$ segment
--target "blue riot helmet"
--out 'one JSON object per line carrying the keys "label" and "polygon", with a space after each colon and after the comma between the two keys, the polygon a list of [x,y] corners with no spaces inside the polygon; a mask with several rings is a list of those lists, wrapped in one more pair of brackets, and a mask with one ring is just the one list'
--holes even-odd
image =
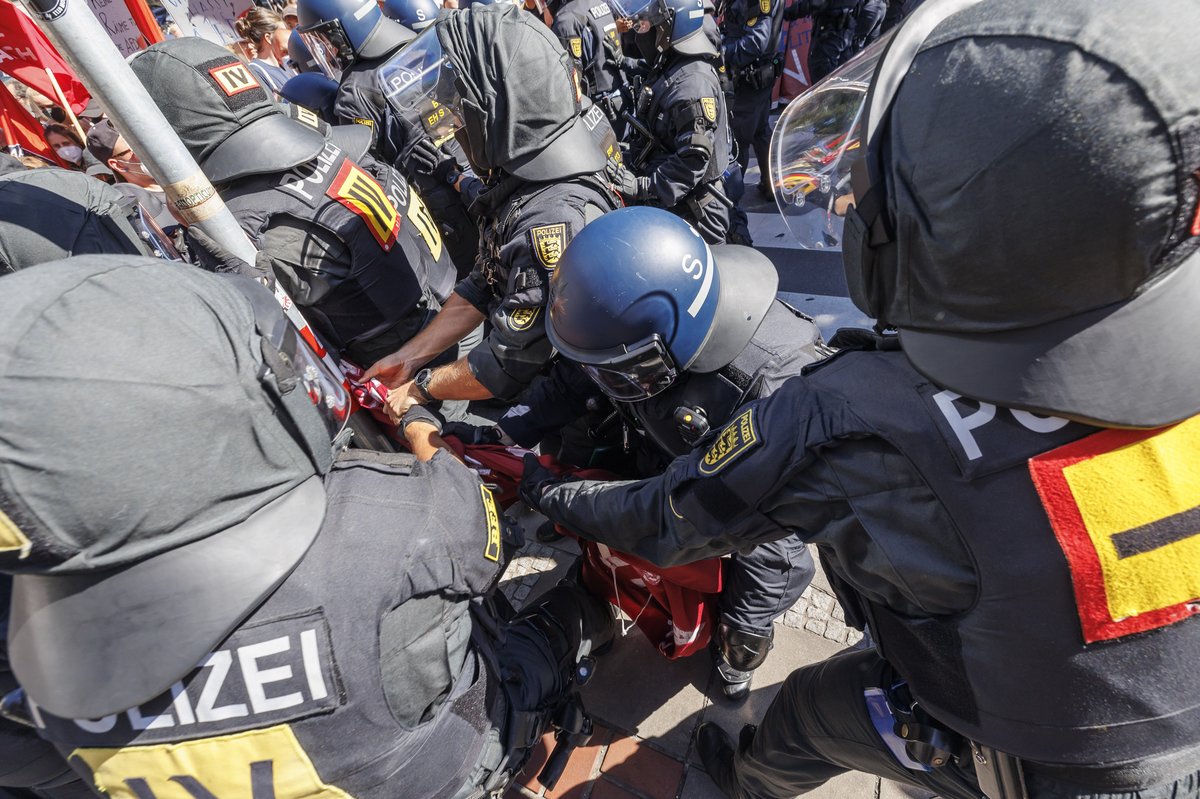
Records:
{"label": "blue riot helmet", "polygon": [[656,33],[655,46],[660,54],[671,48],[683,55],[720,55],[718,44],[720,38],[715,21],[712,17],[713,6],[710,0],[612,0],[613,16],[630,20],[636,34],[647,34],[652,30]]}
{"label": "blue riot helmet", "polygon": [[384,0],[383,7],[383,13],[389,18],[416,32],[420,32],[436,21],[441,11],[440,5],[434,0]]}
{"label": "blue riot helmet", "polygon": [[414,38],[413,31],[384,16],[375,0],[298,0],[297,10],[299,23],[297,28],[312,55],[326,75],[338,81],[343,70],[356,59],[368,59],[386,56]]}
{"label": "blue riot helmet", "polygon": [[328,123],[332,124],[335,119],[334,108],[338,87],[337,83],[320,72],[306,72],[291,78],[280,88],[280,95],[289,102],[314,111]]}
{"label": "blue riot helmet", "polygon": [[289,60],[298,73],[322,72],[321,66],[314,57],[299,30],[294,30],[289,34],[288,45]]}
{"label": "blue riot helmet", "polygon": [[695,229],[678,217],[662,209],[634,207],[608,213],[584,227],[562,253],[550,282],[548,339],[563,356],[580,365],[608,396],[621,401],[638,401],[662,392],[684,371],[714,372],[728,365],[750,342],[775,298],[779,278],[770,260],[754,249],[735,245],[709,246]]}

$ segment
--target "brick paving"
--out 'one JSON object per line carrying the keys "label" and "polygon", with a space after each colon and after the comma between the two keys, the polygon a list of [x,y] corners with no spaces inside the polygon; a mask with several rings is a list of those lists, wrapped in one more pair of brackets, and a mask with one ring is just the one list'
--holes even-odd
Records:
{"label": "brick paving", "polygon": [[[755,695],[745,704],[735,707],[721,698],[706,654],[670,663],[642,641],[623,641],[601,661],[597,677],[618,675],[606,688],[589,685],[586,700],[597,726],[591,742],[573,753],[554,790],[547,791],[536,779],[554,745],[552,735],[545,736],[504,799],[718,799],[721,795],[697,763],[690,736],[702,719],[715,720],[734,734],[742,723],[757,721],[787,673],[803,663],[819,660],[861,639],[861,633],[846,626],[844,616],[821,571],[796,604],[779,621],[776,650],[755,682]],[[509,564],[499,588],[517,609],[564,575],[579,549],[570,538],[543,544],[532,537],[542,518],[518,506],[511,509],[530,537]],[[876,799],[884,786],[878,778],[859,774],[840,777],[810,795],[814,799]]]}

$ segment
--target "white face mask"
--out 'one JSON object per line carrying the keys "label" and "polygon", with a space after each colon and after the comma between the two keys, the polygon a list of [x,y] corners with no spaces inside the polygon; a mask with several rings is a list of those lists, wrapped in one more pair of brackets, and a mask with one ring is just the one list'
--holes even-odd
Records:
{"label": "white face mask", "polygon": [[78,163],[82,156],[82,150],[79,146],[73,145],[66,145],[55,149],[57,154],[66,161],[72,163]]}

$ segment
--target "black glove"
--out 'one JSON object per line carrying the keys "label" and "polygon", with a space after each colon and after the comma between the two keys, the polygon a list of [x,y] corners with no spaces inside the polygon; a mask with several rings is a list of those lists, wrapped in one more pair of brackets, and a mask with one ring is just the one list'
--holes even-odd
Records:
{"label": "black glove", "polygon": [[439,165],[449,157],[440,149],[420,125],[402,114],[396,114],[395,118],[404,132],[404,140],[408,144],[400,156],[400,165],[404,170],[419,174],[432,175]]}
{"label": "black glove", "polygon": [[213,272],[240,274],[263,282],[272,288],[274,284],[274,276],[270,257],[262,250],[257,251],[255,262],[253,266],[223,247],[197,225],[187,227],[186,235],[190,242],[190,251],[194,253],[198,264],[203,268]]}
{"label": "black glove", "polygon": [[531,453],[527,453],[523,458],[524,468],[519,488],[519,495],[533,509],[541,511],[541,500],[546,490],[556,485],[576,480],[576,478],[560,476],[541,465],[537,457]]}
{"label": "black glove", "polygon": [[465,422],[449,422],[443,428],[444,435],[454,436],[467,445],[492,445],[501,443],[501,436],[497,427],[473,425]]}
{"label": "black glove", "polygon": [[650,188],[649,178],[637,176],[615,158],[610,156],[606,165],[606,172],[614,188],[627,202],[638,202],[649,196]]}

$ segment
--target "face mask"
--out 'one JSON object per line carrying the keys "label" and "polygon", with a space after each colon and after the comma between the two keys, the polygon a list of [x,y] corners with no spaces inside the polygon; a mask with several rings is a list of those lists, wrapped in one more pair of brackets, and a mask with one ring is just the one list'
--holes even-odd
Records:
{"label": "face mask", "polygon": [[146,177],[152,177],[145,167],[143,163],[139,161],[135,162],[131,161],[116,160],[123,172],[130,174],[134,174]]}
{"label": "face mask", "polygon": [[73,145],[68,145],[56,148],[57,154],[64,160],[71,163],[78,163],[82,155],[82,150],[79,146]]}

